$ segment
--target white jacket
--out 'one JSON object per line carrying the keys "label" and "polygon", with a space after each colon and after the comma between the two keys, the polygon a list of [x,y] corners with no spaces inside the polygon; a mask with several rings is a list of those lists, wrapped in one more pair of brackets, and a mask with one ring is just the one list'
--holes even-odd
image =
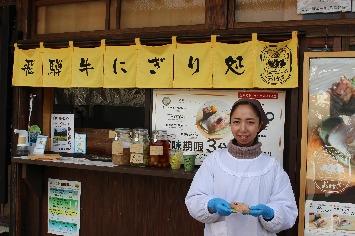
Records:
{"label": "white jacket", "polygon": [[[254,159],[238,159],[232,156],[225,148],[214,152],[206,157],[195,176],[185,199],[185,203],[191,216],[197,220],[205,224],[204,236],[264,236],[275,235],[279,232],[290,228],[294,225],[298,212],[292,188],[287,174],[275,159],[263,153]],[[233,213],[229,216],[223,217],[216,214],[210,214],[207,209],[207,205],[209,200],[216,197],[221,198],[229,202],[241,202],[250,206],[259,204],[264,204],[270,207],[274,210],[274,218],[270,221],[266,221],[261,217],[257,218],[250,215],[244,215],[237,213]]]}

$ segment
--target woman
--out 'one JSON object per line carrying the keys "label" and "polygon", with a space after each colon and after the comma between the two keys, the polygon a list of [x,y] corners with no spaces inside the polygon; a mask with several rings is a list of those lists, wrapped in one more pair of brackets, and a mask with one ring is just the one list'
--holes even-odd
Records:
{"label": "woman", "polygon": [[[288,176],[275,159],[261,152],[261,145],[257,137],[258,133],[264,129],[268,123],[267,117],[260,103],[253,99],[239,99],[232,107],[230,115],[231,131],[234,137],[228,144],[226,149],[218,150],[207,156],[194,178],[185,200],[186,205],[192,217],[205,224],[204,235],[209,236],[215,235],[246,236],[275,235],[280,231],[288,229],[294,225],[298,212],[294,196]],[[232,213],[231,203],[238,202],[249,206],[249,214]]]}

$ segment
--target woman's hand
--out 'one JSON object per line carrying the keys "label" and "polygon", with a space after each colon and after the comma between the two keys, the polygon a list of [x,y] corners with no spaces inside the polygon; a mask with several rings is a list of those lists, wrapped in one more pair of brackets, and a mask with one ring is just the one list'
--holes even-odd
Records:
{"label": "woman's hand", "polygon": [[228,202],[220,198],[214,198],[210,200],[209,199],[208,206],[208,211],[211,213],[216,213],[222,216],[227,216],[231,214],[232,212],[230,205]]}
{"label": "woman's hand", "polygon": [[250,211],[249,210],[249,214],[256,217],[261,216],[266,220],[272,220],[274,217],[274,210],[271,208],[263,204],[257,204],[259,205],[249,207]]}

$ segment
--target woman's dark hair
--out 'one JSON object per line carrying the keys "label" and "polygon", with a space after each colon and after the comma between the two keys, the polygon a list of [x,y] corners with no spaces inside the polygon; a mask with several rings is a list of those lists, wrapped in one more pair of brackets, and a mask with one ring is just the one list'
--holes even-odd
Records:
{"label": "woman's dark hair", "polygon": [[230,114],[230,123],[231,121],[231,116],[238,106],[243,105],[250,105],[257,115],[258,116],[261,123],[261,127],[259,131],[259,132],[266,128],[266,127],[269,122],[265,113],[259,101],[255,99],[240,99],[234,103],[231,109]]}

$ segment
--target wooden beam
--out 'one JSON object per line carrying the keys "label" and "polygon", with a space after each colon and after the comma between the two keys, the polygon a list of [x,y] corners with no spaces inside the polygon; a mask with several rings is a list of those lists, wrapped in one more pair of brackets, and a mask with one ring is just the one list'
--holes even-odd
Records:
{"label": "wooden beam", "polygon": [[227,28],[228,2],[227,0],[207,0],[205,1],[206,13],[206,20],[205,24],[207,25],[209,29],[225,29]]}
{"label": "wooden beam", "polygon": [[111,0],[106,0],[105,3],[106,1],[106,5],[105,9],[106,7],[105,22],[105,30],[110,30],[110,12]]}
{"label": "wooden beam", "polygon": [[116,6],[116,29],[120,29],[121,28],[120,25],[121,9],[122,0],[121,2],[121,0],[115,0],[117,1]]}
{"label": "wooden beam", "polygon": [[84,2],[96,1],[98,0],[37,0],[36,2],[35,0],[35,5],[38,6],[47,6],[51,5],[68,4]]}

